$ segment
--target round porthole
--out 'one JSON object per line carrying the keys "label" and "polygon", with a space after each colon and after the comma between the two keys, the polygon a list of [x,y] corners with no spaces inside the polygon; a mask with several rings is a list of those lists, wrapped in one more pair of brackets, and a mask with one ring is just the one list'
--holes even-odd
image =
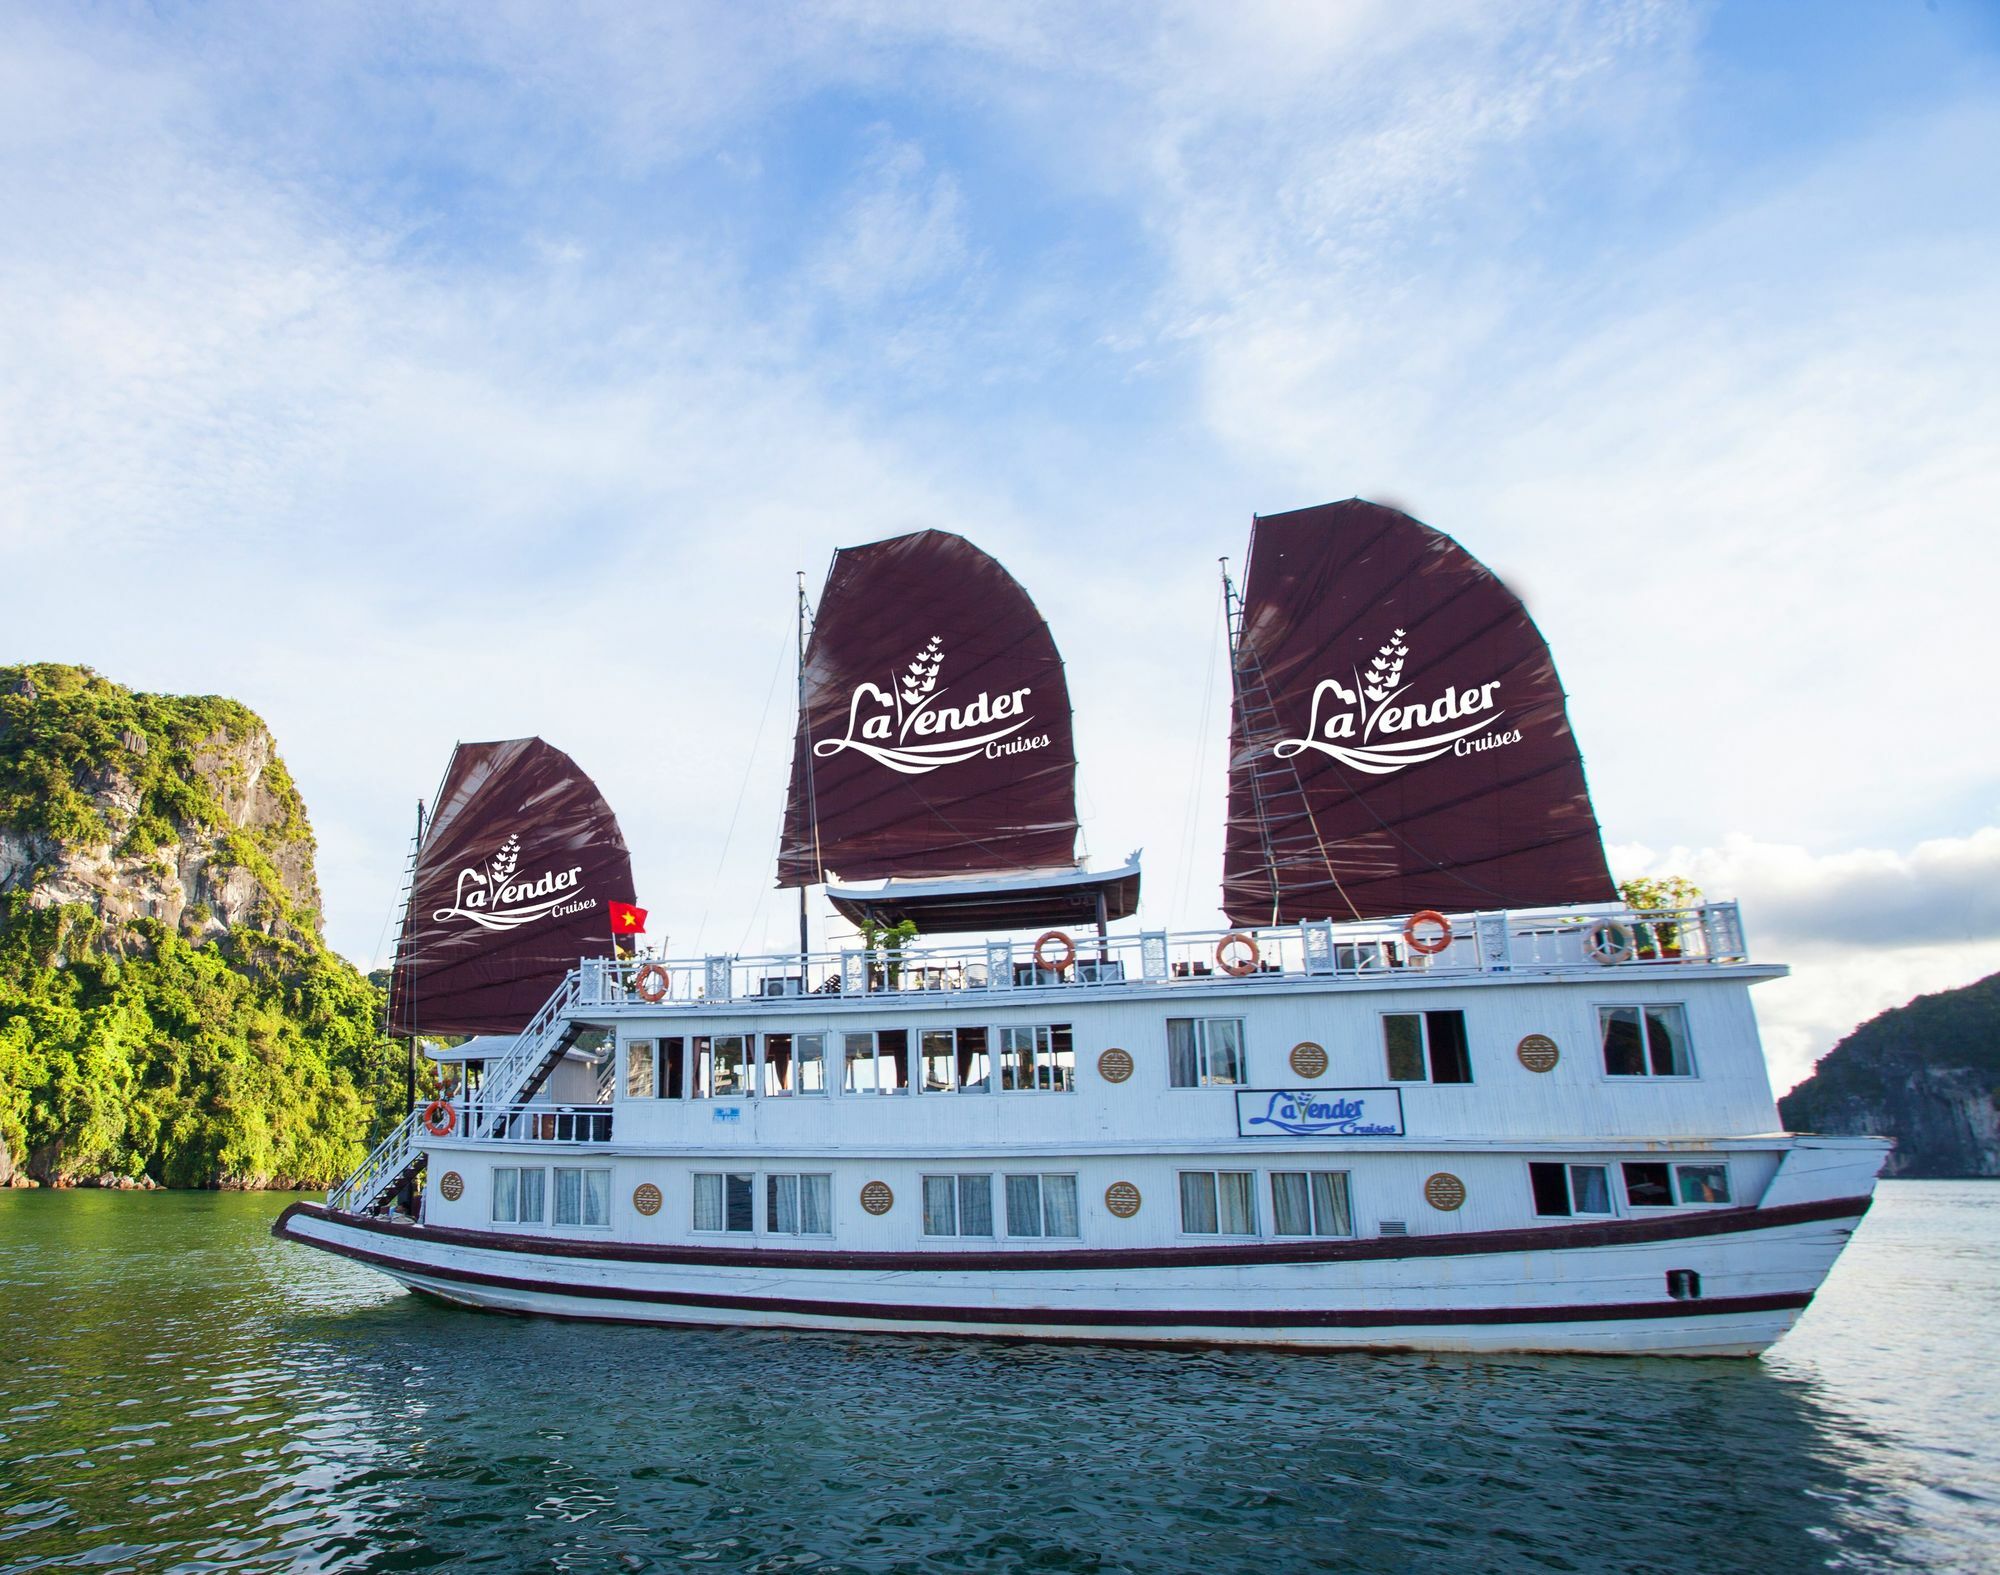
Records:
{"label": "round porthole", "polygon": [[1435,1209],[1446,1212],[1456,1211],[1465,1203],[1468,1191],[1460,1178],[1448,1172],[1439,1172],[1431,1175],[1425,1182],[1424,1194],[1428,1203]]}
{"label": "round porthole", "polygon": [[462,1197],[464,1190],[464,1182],[462,1177],[457,1171],[447,1171],[441,1177],[439,1183],[439,1193],[446,1202],[456,1202]]}
{"label": "round porthole", "polygon": [[1304,1041],[1294,1046],[1290,1053],[1289,1062],[1292,1071],[1301,1078],[1316,1079],[1324,1074],[1329,1064],[1328,1056],[1323,1046],[1313,1041]]}
{"label": "round porthole", "polygon": [[860,1203],[865,1212],[876,1217],[890,1212],[894,1202],[893,1191],[884,1181],[875,1180],[865,1183],[860,1192]]}
{"label": "round porthole", "polygon": [[1547,1035],[1536,1033],[1525,1036],[1517,1045],[1517,1057],[1524,1067],[1534,1073],[1547,1073],[1557,1065],[1559,1060],[1559,1050],[1554,1040]]}
{"label": "round porthole", "polygon": [[1108,1083],[1119,1084],[1129,1079],[1134,1072],[1134,1061],[1129,1052],[1121,1048],[1114,1048],[1104,1050],[1098,1059],[1097,1065],[1100,1077]]}
{"label": "round porthole", "polygon": [[657,1214],[662,1207],[663,1197],[661,1190],[657,1185],[647,1182],[639,1185],[634,1191],[632,1197],[633,1206],[640,1215],[649,1217]]}
{"label": "round porthole", "polygon": [[1132,1218],[1139,1212],[1142,1200],[1139,1188],[1127,1181],[1117,1181],[1108,1187],[1104,1195],[1105,1206],[1113,1216],[1122,1219]]}

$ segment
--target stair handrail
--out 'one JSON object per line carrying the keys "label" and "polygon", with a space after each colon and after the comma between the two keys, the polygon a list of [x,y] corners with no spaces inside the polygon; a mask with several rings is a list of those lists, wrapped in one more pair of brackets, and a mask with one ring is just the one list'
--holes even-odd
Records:
{"label": "stair handrail", "polygon": [[327,1207],[339,1212],[364,1212],[376,1202],[386,1185],[392,1184],[407,1166],[414,1152],[421,1116],[421,1108],[413,1110],[383,1139],[353,1171],[328,1193]]}
{"label": "stair handrail", "polygon": [[468,1097],[465,1128],[469,1134],[476,1133],[474,1105],[479,1113],[511,1107],[518,1101],[523,1084],[547,1056],[550,1040],[561,1032],[561,1027],[581,996],[582,969],[572,969],[518,1036],[506,1055],[487,1065],[476,1100]]}

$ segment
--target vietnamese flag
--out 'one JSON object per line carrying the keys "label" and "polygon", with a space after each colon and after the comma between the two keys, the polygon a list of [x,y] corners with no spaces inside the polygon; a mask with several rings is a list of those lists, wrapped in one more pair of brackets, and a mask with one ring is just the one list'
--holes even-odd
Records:
{"label": "vietnamese flag", "polygon": [[611,901],[608,908],[613,936],[644,933],[647,910],[623,902]]}

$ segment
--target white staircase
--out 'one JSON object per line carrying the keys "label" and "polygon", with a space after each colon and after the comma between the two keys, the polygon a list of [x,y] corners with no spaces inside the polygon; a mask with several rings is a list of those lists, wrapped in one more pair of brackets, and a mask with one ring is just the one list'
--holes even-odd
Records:
{"label": "white staircase", "polygon": [[[532,1098],[583,1028],[570,1017],[582,998],[583,970],[573,968],[503,1057],[488,1063],[478,1093],[465,1099],[459,1115],[466,1137],[487,1136],[512,1108]],[[424,1163],[426,1137],[421,1108],[409,1113],[351,1174],[328,1193],[328,1207],[342,1213],[378,1214]]]}

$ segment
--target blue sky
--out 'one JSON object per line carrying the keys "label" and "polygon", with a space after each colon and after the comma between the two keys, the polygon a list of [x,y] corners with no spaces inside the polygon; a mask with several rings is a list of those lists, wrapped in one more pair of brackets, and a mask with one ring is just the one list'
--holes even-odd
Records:
{"label": "blue sky", "polygon": [[1241,554],[1250,516],[1358,494],[1404,504],[1518,584],[1556,647],[1607,835],[1623,870],[1684,869],[1745,902],[1753,940],[1799,972],[1759,997],[1780,1082],[1865,1014],[2000,966],[2000,741],[1989,696],[2000,462],[2000,9],[1963,0],[1736,4],[916,5],[882,1],[798,9],[728,6],[10,6],[0,40],[0,659],[79,660],[139,687],[236,693],[269,717],[315,814],[332,942],[364,962],[378,953],[410,813],[456,738],[541,733],[576,754],[611,791],[676,951],[780,944],[788,921],[768,883],[791,720],[782,676],[795,568],[817,582],[833,547],[928,524],[961,530],[1006,560],[1041,602],[1071,665],[1091,853],[1147,848],[1149,923],[1212,922],[1221,814],[1215,558]]}

